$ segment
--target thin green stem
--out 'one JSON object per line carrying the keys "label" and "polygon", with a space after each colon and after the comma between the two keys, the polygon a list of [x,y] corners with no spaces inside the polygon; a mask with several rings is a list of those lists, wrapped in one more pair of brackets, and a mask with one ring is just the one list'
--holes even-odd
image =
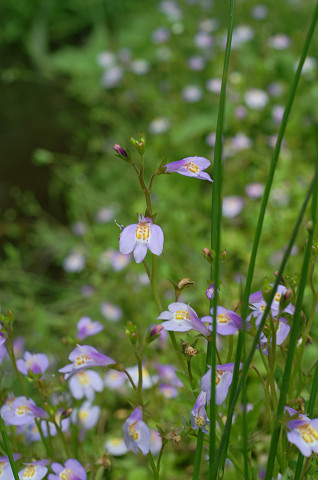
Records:
{"label": "thin green stem", "polygon": [[65,451],[66,457],[67,458],[73,458],[69,447],[67,443],[62,430],[59,424],[55,419],[53,422],[56,428],[57,432]]}
{"label": "thin green stem", "polygon": [[155,480],[159,480],[159,473],[156,466],[152,455],[150,451],[147,456],[148,456],[148,460],[152,470],[153,474],[153,479]]}

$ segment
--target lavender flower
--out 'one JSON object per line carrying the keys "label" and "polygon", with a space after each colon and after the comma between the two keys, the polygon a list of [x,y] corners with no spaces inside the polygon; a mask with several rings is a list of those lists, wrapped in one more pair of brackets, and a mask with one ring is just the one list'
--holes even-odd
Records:
{"label": "lavender flower", "polygon": [[84,431],[93,428],[96,424],[100,415],[101,410],[99,406],[93,406],[89,401],[85,401],[79,409],[73,409],[71,417],[73,423],[78,424],[83,427]]}
{"label": "lavender flower", "polygon": [[148,247],[152,253],[156,255],[161,255],[163,248],[164,236],[161,228],[157,225],[153,224],[152,220],[139,214],[138,218],[140,223],[129,225],[122,231],[119,242],[119,249],[121,253],[126,254],[133,252],[136,263],[140,263],[145,259]]}
{"label": "lavender flower", "polygon": [[[217,334],[224,335],[231,335],[242,328],[242,319],[239,315],[232,311],[226,309],[218,305],[217,310],[217,316],[216,320],[217,326]],[[202,322],[207,322],[213,324],[213,316],[204,316],[206,317],[202,317]],[[213,315],[213,308],[209,311]]]}
{"label": "lavender flower", "polygon": [[109,370],[106,374],[104,381],[105,385],[110,388],[114,390],[119,389],[123,386],[126,381],[126,374],[123,372],[111,369],[109,369]]}
{"label": "lavender flower", "polygon": [[100,353],[94,348],[90,346],[86,345],[78,345],[71,353],[68,358],[72,363],[60,369],[58,371],[65,374],[64,378],[67,379],[74,373],[79,370],[95,366],[106,366],[117,363],[114,360],[107,356]]}
{"label": "lavender flower", "polygon": [[198,331],[207,337],[210,333],[208,329],[207,329],[198,317],[194,310],[189,306],[184,303],[180,302],[174,302],[168,306],[168,310],[161,313],[157,318],[161,320],[167,320],[162,325],[164,329],[170,331],[174,331],[185,332],[193,329]]}
{"label": "lavender flower", "polygon": [[166,169],[166,173],[170,173],[175,172],[185,176],[194,177],[212,182],[213,182],[209,174],[203,171],[203,170],[207,169],[210,165],[210,161],[203,157],[187,157],[181,160],[172,162],[166,165],[165,164]]}
{"label": "lavender flower", "polygon": [[87,480],[87,474],[84,468],[77,459],[69,459],[65,462],[64,466],[58,463],[54,463],[50,466],[55,474],[48,474],[48,480]]}
{"label": "lavender flower", "polygon": [[85,316],[81,318],[77,324],[77,337],[80,341],[81,340],[85,339],[87,336],[91,336],[96,334],[100,332],[104,327],[98,322],[92,322],[92,321],[89,317]]}
{"label": "lavender flower", "polygon": [[[0,458],[0,479],[3,480],[14,480],[14,478],[13,474],[9,460],[7,456],[3,456],[1,457]],[[21,455],[19,454],[13,454],[13,457],[15,461],[19,459]]]}
{"label": "lavender flower", "polygon": [[289,430],[287,434],[288,441],[296,445],[296,446],[304,456],[309,457],[313,452],[318,453],[318,418],[311,420],[307,417],[303,416],[295,420],[292,420],[286,424]]}
{"label": "lavender flower", "polygon": [[9,402],[2,406],[1,411],[1,415],[5,423],[10,425],[14,425],[18,426],[25,425],[32,422],[36,418],[48,418],[48,413],[36,406],[35,402],[31,399],[21,396]]}
{"label": "lavender flower", "polygon": [[126,445],[128,449],[133,451],[137,455],[138,447],[145,456],[150,450],[151,438],[151,433],[149,428],[142,420],[142,411],[141,407],[138,407],[133,410],[132,414],[128,417],[123,426],[124,434],[124,440]]}
{"label": "lavender flower", "polygon": [[92,402],[95,397],[95,391],[100,392],[103,390],[104,386],[102,379],[98,373],[90,370],[81,370],[72,376],[69,381],[69,386],[72,394],[74,398],[79,399],[83,398],[85,396],[88,400]]}
{"label": "lavender flower", "polygon": [[104,447],[109,453],[110,454],[114,456],[120,456],[125,454],[128,450],[123,439],[121,438],[116,438],[116,437],[110,439],[106,441]]}
{"label": "lavender flower", "polygon": [[206,425],[209,425],[209,420],[207,416],[207,413],[205,409],[206,397],[206,393],[205,391],[201,391],[199,395],[191,412],[191,425],[193,430],[200,428],[203,432],[208,434],[208,430],[206,429]]}
{"label": "lavender flower", "polygon": [[47,459],[25,464],[26,466],[25,468],[18,473],[20,480],[42,480],[45,476],[48,470],[46,466],[48,463]]}
{"label": "lavender flower", "polygon": [[[223,404],[227,396],[229,388],[232,382],[233,375],[234,363],[230,363],[222,365],[216,365],[216,377],[215,381],[216,387],[216,394],[215,401],[217,405]],[[208,405],[211,398],[211,366],[207,373],[202,377],[201,382],[201,390],[206,393],[206,401]],[[242,364],[240,364],[240,369],[242,368]]]}
{"label": "lavender flower", "polygon": [[[284,342],[288,335],[290,330],[290,326],[287,324],[287,320],[284,318],[280,318],[279,321],[278,327],[276,333],[276,345],[280,346]],[[263,331],[260,337],[260,342],[263,353],[267,355],[268,353],[268,338]],[[274,319],[274,323],[275,325],[275,321]],[[272,338],[270,338],[271,342]]]}
{"label": "lavender flower", "polygon": [[[251,318],[254,317],[256,326],[258,326],[260,322],[266,307],[266,303],[264,299],[261,291],[258,291],[250,295],[249,300],[250,307],[253,311],[251,313],[247,318],[247,321],[250,321]],[[287,289],[282,285],[278,285],[276,293],[273,301],[271,305],[271,313],[273,317],[277,316],[279,312],[280,308],[280,301],[282,296],[286,293]],[[295,308],[291,303],[282,311],[286,313],[293,314],[295,309]]]}
{"label": "lavender flower", "polygon": [[44,354],[32,354],[26,351],[24,355],[24,360],[20,359],[17,360],[17,367],[19,371],[25,375],[28,375],[30,370],[35,375],[39,374],[43,374],[46,369],[48,368],[49,364],[47,356]]}

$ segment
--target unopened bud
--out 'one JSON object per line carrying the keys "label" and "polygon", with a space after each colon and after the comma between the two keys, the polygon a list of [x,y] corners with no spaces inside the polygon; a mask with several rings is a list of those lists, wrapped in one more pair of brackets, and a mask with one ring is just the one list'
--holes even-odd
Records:
{"label": "unopened bud", "polygon": [[152,330],[150,332],[149,338],[151,338],[160,334],[164,328],[161,324],[159,324],[152,328]]}
{"label": "unopened bud", "polygon": [[113,148],[117,154],[128,158],[128,156],[126,150],[119,145],[117,144],[116,143],[113,147]]}
{"label": "unopened bud", "polygon": [[280,310],[282,311],[287,307],[290,302],[290,300],[292,295],[292,291],[291,289],[287,289],[285,293],[281,296],[280,301]]}
{"label": "unopened bud", "polygon": [[222,250],[224,251],[220,254],[220,260],[225,260],[225,259],[227,255],[227,251],[226,250]]}
{"label": "unopened bud", "polygon": [[212,259],[212,256],[210,250],[206,247],[204,248],[203,249],[203,254],[207,257],[211,257]]}

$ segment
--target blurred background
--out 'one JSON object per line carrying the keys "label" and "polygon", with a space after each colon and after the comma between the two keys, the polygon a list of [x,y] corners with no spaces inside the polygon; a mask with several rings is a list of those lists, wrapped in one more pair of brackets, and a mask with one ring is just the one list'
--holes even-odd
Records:
{"label": "blurred background", "polygon": [[[114,220],[123,225],[136,222],[137,214],[145,211],[145,204],[131,168],[114,155],[112,144],[128,145],[128,137],[144,132],[147,138],[146,176],[150,175],[161,161],[171,162],[194,154],[212,159],[228,16],[228,2],[205,0],[151,0],[146,2],[135,0],[76,0],[60,2],[56,0],[2,0],[1,5],[1,74],[0,253],[1,257],[0,284],[2,310],[13,309],[19,320],[20,334],[27,333],[31,323],[35,328],[28,340],[32,346],[49,335],[59,343],[81,316],[88,315],[106,322],[123,322],[132,317],[149,325],[156,317],[149,286],[141,267],[117,254],[119,229]],[[258,2],[241,0],[237,5],[228,88],[224,140],[224,186],[222,246],[229,253],[222,269],[223,298],[231,309],[238,303],[241,282],[245,276],[261,197],[283,109],[312,14],[312,1],[289,0]],[[255,278],[255,289],[277,269],[311,175],[316,153],[318,112],[317,53],[318,42],[316,34],[306,61],[283,147],[266,218]],[[153,190],[154,208],[165,235],[165,248],[159,263],[160,288],[166,304],[174,298],[170,282],[189,276],[196,284],[189,292],[185,301],[198,302],[197,313],[206,314],[207,304],[202,302],[209,277],[209,268],[202,256],[202,249],[210,244],[210,183],[173,174],[155,178]],[[303,227],[287,269],[292,277],[299,269],[306,233]],[[112,343],[114,331],[107,340]]]}

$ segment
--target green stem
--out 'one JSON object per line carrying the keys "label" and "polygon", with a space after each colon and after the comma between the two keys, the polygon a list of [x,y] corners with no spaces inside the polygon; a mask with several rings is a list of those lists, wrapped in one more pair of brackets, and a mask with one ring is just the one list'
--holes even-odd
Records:
{"label": "green stem", "polygon": [[2,436],[5,448],[10,464],[13,474],[15,480],[19,480],[19,477],[17,468],[15,463],[10,445],[6,434],[4,422],[3,421],[1,415],[0,416],[0,429]]}
{"label": "green stem", "polygon": [[157,272],[157,260],[156,255],[152,254],[152,266],[151,285],[152,289],[154,298],[160,314],[162,311],[162,306],[158,291],[157,284],[156,276]]}
{"label": "green stem", "polygon": [[159,480],[159,473],[156,466],[152,455],[150,451],[147,456],[148,456],[148,460],[152,470],[153,474],[153,479],[155,480]]}
{"label": "green stem", "polygon": [[53,422],[55,426],[59,437],[63,445],[65,452],[67,458],[73,458],[69,447],[65,439],[64,435],[60,426],[56,420],[53,421],[55,422]]}

